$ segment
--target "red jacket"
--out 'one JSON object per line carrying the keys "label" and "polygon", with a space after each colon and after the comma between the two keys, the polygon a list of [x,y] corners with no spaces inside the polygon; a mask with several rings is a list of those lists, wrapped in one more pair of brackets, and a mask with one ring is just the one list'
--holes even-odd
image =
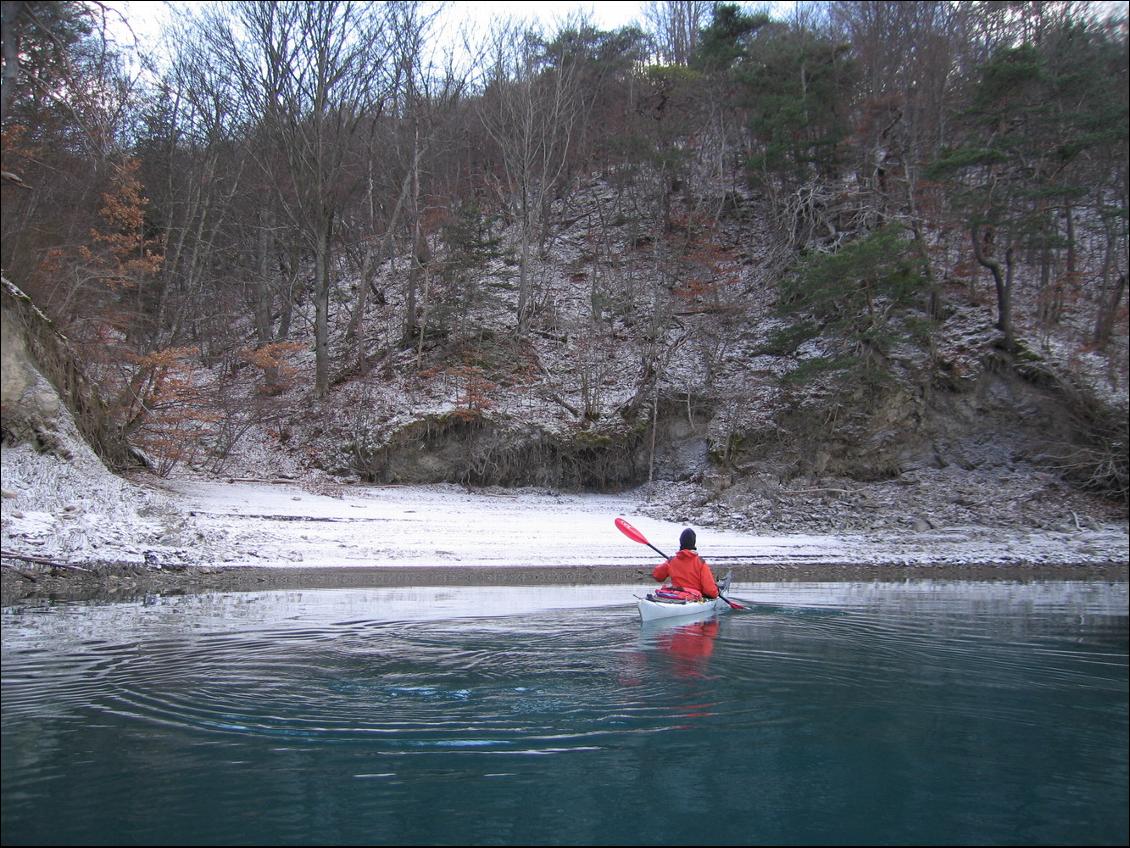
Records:
{"label": "red jacket", "polygon": [[707,597],[713,598],[718,596],[718,588],[709,566],[693,550],[683,549],[665,563],[655,568],[651,574],[654,579],[661,582],[667,579],[674,585],[684,588],[697,590]]}

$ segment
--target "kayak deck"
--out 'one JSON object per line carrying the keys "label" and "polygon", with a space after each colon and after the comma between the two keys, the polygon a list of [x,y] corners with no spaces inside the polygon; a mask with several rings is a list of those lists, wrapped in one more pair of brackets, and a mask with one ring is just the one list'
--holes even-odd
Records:
{"label": "kayak deck", "polygon": [[[721,597],[699,601],[679,601],[658,598],[650,592],[646,597],[638,598],[637,605],[642,622],[671,618],[680,618],[703,617],[730,610],[729,604]],[[726,576],[719,584],[720,595],[729,590],[732,574],[728,572]]]}

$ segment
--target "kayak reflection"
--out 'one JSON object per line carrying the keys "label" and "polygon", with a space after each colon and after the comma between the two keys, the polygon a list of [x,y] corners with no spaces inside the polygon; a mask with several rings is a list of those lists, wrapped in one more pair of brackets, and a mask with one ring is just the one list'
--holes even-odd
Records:
{"label": "kayak reflection", "polygon": [[679,626],[661,634],[657,641],[658,646],[673,656],[685,660],[704,660],[712,655],[719,628],[719,621],[715,618],[709,620],[695,622]]}
{"label": "kayak reflection", "polygon": [[677,624],[658,623],[649,625],[645,628],[644,639],[652,643],[657,649],[672,660],[674,670],[679,676],[694,677],[704,677],[714,650],[720,624],[717,616],[707,619]]}

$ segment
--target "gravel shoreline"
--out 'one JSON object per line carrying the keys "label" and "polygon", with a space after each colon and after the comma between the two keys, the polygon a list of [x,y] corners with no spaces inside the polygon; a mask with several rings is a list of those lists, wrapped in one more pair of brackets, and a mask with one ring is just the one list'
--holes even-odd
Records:
{"label": "gravel shoreline", "polygon": [[[153,595],[411,586],[490,586],[652,584],[646,569],[634,566],[504,567],[459,566],[355,567],[209,567],[153,568],[129,564],[92,564],[79,567],[52,565],[5,559],[0,575],[0,602],[3,606],[50,601],[114,602]],[[846,564],[731,566],[736,589],[764,582],[877,582],[923,580],[1004,581],[1082,581],[1129,582],[1130,566],[1126,563],[1092,563],[1073,565],[858,565]]]}
{"label": "gravel shoreline", "polygon": [[[297,480],[177,479],[136,486],[90,464],[63,463],[22,448],[4,448],[2,602],[130,599],[158,594],[410,586],[653,585],[648,574],[659,557],[613,529],[613,516],[625,516],[667,551],[687,525],[697,528],[705,557],[718,574],[733,569],[736,591],[757,583],[789,581],[1022,580],[1126,580],[1130,552],[1125,514],[1109,504],[1067,495],[1031,475],[1005,479],[948,470],[926,478],[861,489],[854,484],[823,481],[817,490],[773,491],[774,506],[731,502],[693,486],[669,484],[652,493],[568,493],[542,489],[469,489],[458,486],[344,486]],[[970,502],[977,496],[986,504],[1014,503],[1015,508],[985,509],[986,524],[975,522]]]}

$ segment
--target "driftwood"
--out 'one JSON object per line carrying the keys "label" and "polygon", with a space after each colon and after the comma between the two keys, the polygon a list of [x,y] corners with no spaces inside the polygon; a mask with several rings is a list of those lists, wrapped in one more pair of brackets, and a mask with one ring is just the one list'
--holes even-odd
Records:
{"label": "driftwood", "polygon": [[[0,557],[13,559],[45,565],[52,567],[68,569],[86,573],[91,573],[90,569],[67,563],[55,561],[48,558],[14,553],[5,551],[0,551]],[[15,570],[23,576],[27,576],[26,574],[13,566],[7,565],[4,566]]]}

